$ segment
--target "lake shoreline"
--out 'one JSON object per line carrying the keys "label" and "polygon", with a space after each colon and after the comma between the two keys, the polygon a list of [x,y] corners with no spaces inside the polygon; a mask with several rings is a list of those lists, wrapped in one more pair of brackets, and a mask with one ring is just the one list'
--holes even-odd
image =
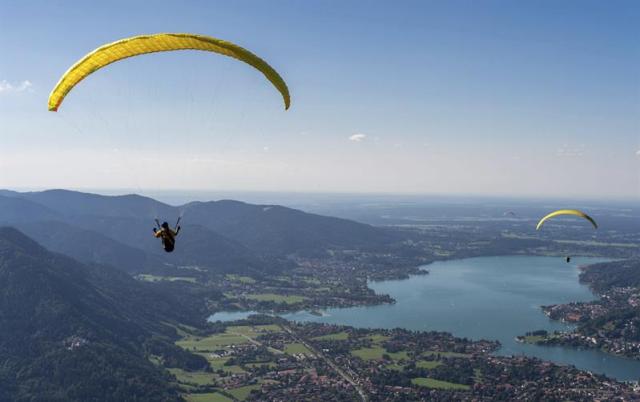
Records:
{"label": "lake shoreline", "polygon": [[[414,330],[426,330],[446,332],[463,338],[499,340],[502,346],[496,355],[512,356],[523,354],[562,364],[571,364],[577,367],[623,380],[637,379],[640,372],[640,364],[627,364],[616,357],[602,352],[594,351],[574,350],[568,347],[546,347],[521,344],[515,341],[515,336],[536,328],[567,329],[567,324],[554,322],[540,312],[540,306],[550,302],[589,301],[597,299],[598,295],[578,281],[576,265],[568,266],[556,257],[520,256],[481,257],[430,263],[421,267],[429,267],[429,275],[413,275],[406,279],[383,281],[373,281],[368,284],[376,293],[388,294],[398,301],[394,304],[350,307],[345,309],[327,308],[323,317],[304,312],[278,314],[289,320],[334,323],[366,328],[387,328],[396,326]],[[518,328],[495,332],[483,330],[482,319],[466,310],[477,310],[482,317],[503,316],[492,326],[507,324]],[[479,302],[473,299],[473,294],[479,290],[476,282],[483,282],[504,276],[506,283],[491,283],[490,295]],[[515,298],[520,310],[509,307],[511,303],[495,303],[506,295]],[[575,264],[586,265],[597,263],[598,259],[578,257]],[[420,309],[408,315],[406,309],[413,305],[424,306]],[[533,290],[525,286],[519,289],[518,282],[532,283]],[[536,295],[541,289],[544,294],[550,287],[554,291],[546,295]],[[441,282],[443,273],[453,277]],[[499,274],[489,274],[499,266]],[[217,320],[219,315],[213,314],[210,319]],[[471,276],[472,281],[464,280],[465,276]],[[556,287],[559,278],[562,286]],[[473,268],[474,263],[482,266]],[[524,301],[519,299],[526,296]]]}

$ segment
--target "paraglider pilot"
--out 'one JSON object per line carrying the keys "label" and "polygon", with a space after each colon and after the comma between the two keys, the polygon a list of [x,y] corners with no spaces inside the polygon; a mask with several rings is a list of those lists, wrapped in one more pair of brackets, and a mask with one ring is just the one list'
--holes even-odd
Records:
{"label": "paraglider pilot", "polygon": [[[157,238],[161,238],[164,249],[167,252],[173,252],[175,245],[175,239],[180,231],[179,220],[177,221],[175,230],[170,228],[168,223],[163,221],[162,226],[158,224],[159,228],[153,228],[154,236]],[[159,223],[158,221],[155,222]]]}

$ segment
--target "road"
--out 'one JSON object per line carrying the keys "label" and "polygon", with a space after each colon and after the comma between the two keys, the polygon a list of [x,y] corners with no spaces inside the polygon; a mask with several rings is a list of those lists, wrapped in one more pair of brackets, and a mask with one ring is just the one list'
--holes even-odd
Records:
{"label": "road", "polygon": [[[229,332],[229,333],[242,337],[246,339],[251,343],[258,346],[264,346],[262,343],[244,334],[236,332],[230,331]],[[284,352],[280,350],[267,346],[267,349],[273,353],[278,354],[284,354]]]}
{"label": "road", "polygon": [[311,345],[303,339],[298,336],[296,332],[289,327],[283,324],[281,324],[282,329],[288,333],[298,342],[302,344],[320,358],[322,359],[340,375],[344,379],[352,385],[357,391],[360,397],[363,402],[368,402],[368,397],[364,390],[357,384],[355,380],[334,363],[331,359],[327,357],[321,352],[316,349]]}

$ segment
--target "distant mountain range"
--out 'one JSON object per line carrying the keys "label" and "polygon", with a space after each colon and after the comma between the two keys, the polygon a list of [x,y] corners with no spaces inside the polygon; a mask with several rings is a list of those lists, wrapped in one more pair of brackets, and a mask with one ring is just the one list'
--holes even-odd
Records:
{"label": "distant mountain range", "polygon": [[[39,192],[19,192],[0,190],[0,224],[18,228],[50,250],[69,255],[83,262],[94,262],[108,264],[131,273],[152,272],[165,264],[177,266],[195,265],[212,272],[266,272],[286,268],[285,258],[291,254],[325,253],[327,249],[375,248],[395,240],[393,232],[348,220],[322,216],[276,205],[253,205],[237,201],[195,202],[176,207],[165,204],[150,198],[136,195],[108,196],[63,190],[51,190]],[[182,215],[182,228],[176,250],[173,254],[164,253],[159,241],[151,236],[155,218],[173,223]]]}
{"label": "distant mountain range", "polygon": [[95,265],[84,265],[68,257],[50,252],[14,228],[0,228],[0,401],[65,401],[178,400],[179,396],[164,371],[148,360],[148,354],[152,352],[184,366],[203,364],[197,356],[187,355],[173,344],[177,335],[170,323],[199,321],[192,308],[160,287],[137,281],[124,272]]}

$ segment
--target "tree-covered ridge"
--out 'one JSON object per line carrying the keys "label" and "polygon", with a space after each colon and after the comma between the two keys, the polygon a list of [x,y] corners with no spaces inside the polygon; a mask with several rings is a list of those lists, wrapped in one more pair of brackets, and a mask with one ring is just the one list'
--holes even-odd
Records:
{"label": "tree-covered ridge", "polygon": [[17,230],[10,228],[0,228],[0,363],[0,401],[113,401],[144,400],[171,401],[180,399],[169,375],[149,360],[149,354],[169,357],[177,354],[174,364],[182,365],[190,359],[179,358],[181,351],[172,344],[176,336],[175,328],[164,323],[174,321],[195,322],[200,318],[184,305],[183,300],[173,298],[169,293],[134,280],[124,273],[108,268],[84,265],[64,256],[49,252]]}
{"label": "tree-covered ridge", "polygon": [[588,267],[581,273],[580,280],[589,284],[594,290],[602,292],[610,290],[616,287],[640,287],[640,259],[631,259],[595,264]]}
{"label": "tree-covered ridge", "polygon": [[[389,231],[349,220],[316,215],[293,209],[274,205],[254,205],[236,201],[196,202],[176,207],[140,195],[106,196],[63,190],[19,193],[5,190],[0,192],[0,224],[15,226],[49,249],[69,255],[83,262],[96,262],[108,264],[131,273],[152,272],[165,262],[176,266],[197,265],[212,273],[252,273],[257,274],[287,269],[286,258],[292,254],[321,254],[330,248],[345,249],[377,247],[399,239]],[[180,235],[179,253],[166,255],[151,232],[155,217],[173,223],[181,215],[183,229]]]}

